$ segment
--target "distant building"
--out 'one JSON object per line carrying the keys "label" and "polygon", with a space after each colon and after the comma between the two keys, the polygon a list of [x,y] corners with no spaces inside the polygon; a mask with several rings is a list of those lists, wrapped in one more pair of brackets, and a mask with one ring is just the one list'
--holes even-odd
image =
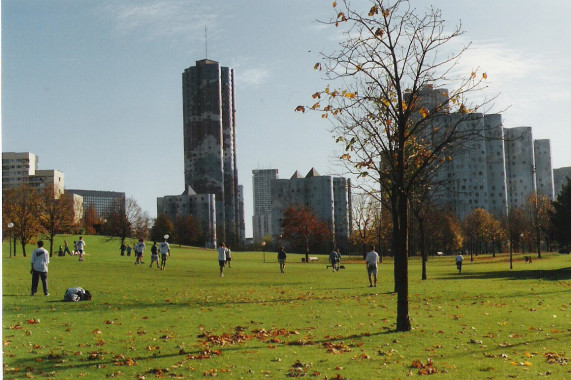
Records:
{"label": "distant building", "polygon": [[[216,239],[234,247],[241,246],[245,240],[243,189],[239,186],[236,156],[236,137],[234,71],[226,67],[222,67],[215,61],[205,59],[196,62],[196,65],[185,69],[182,75],[183,111],[183,139],[185,190],[181,195],[157,198],[157,214],[165,212],[169,215],[194,215],[202,220],[198,220],[204,230],[214,230],[207,244],[216,245]],[[215,218],[210,218],[212,211]]]}
{"label": "distant building", "polygon": [[551,164],[551,160],[550,139],[540,139],[534,141],[534,149],[535,171],[537,194],[545,196],[551,201],[555,200],[554,199],[553,172]]}
{"label": "distant building", "polygon": [[512,209],[524,206],[530,194],[534,193],[536,189],[534,161],[534,150],[531,127],[518,127],[514,128],[505,128],[505,145],[506,167],[508,195],[509,208]]}
{"label": "distant building", "polygon": [[84,215],[89,208],[93,206],[99,218],[105,218],[109,211],[121,204],[125,208],[125,193],[123,192],[102,191],[92,190],[66,189],[66,193],[76,195],[83,197],[83,213]]}
{"label": "distant building", "polygon": [[350,180],[341,177],[321,176],[315,169],[311,169],[304,178],[296,171],[290,179],[276,179],[271,181],[271,200],[272,216],[271,220],[272,234],[275,239],[283,233],[281,226],[283,219],[283,211],[288,208],[294,206],[307,207],[313,210],[320,220],[330,225],[335,244],[343,251],[347,251],[350,234],[351,218],[351,201]]}
{"label": "distant building", "polygon": [[553,169],[554,187],[554,197],[556,201],[564,185],[567,184],[568,180],[571,179],[571,167],[563,167],[561,168]]}
{"label": "distant building", "polygon": [[271,219],[272,211],[272,205],[271,198],[272,194],[271,189],[271,184],[273,180],[278,179],[278,169],[259,169],[252,171],[253,189],[253,215],[252,219],[253,231],[253,238],[255,243],[261,242],[264,237],[268,235],[272,235]]}
{"label": "distant building", "polygon": [[64,192],[64,173],[58,170],[38,170],[39,157],[34,154],[29,152],[2,152],[2,189],[17,187],[23,184],[37,189],[52,188],[54,192],[54,197],[59,198]]}

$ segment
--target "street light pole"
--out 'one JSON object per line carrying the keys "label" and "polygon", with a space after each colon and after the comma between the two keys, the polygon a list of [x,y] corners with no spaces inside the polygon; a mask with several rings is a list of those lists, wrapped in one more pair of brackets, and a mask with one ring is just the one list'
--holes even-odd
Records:
{"label": "street light pole", "polygon": [[264,241],[262,241],[261,246],[262,244],[263,254],[263,260],[264,264],[266,262],[265,253],[266,242]]}
{"label": "street light pole", "polygon": [[10,259],[12,256],[12,229],[14,226],[15,225],[11,222],[10,221],[7,225],[7,226],[9,229],[9,236],[10,254]]}

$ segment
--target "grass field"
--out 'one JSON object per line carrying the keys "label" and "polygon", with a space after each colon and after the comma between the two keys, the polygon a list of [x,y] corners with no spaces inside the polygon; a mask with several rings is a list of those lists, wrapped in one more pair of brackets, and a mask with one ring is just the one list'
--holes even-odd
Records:
{"label": "grass field", "polygon": [[[420,262],[412,258],[410,264],[410,311],[413,332],[395,333],[396,296],[393,292],[392,261],[386,260],[380,267],[380,282],[377,288],[369,288],[364,263],[345,263],[346,269],[336,273],[326,269],[326,257],[321,255],[318,263],[302,264],[300,255],[289,255],[285,274],[280,274],[275,253],[266,253],[266,264],[261,253],[233,253],[232,267],[220,278],[215,251],[174,246],[165,271],[150,267],[149,245],[144,257],[145,265],[134,266],[134,257],[120,257],[118,242],[88,235],[85,262],[79,262],[76,257],[52,257],[49,267],[49,298],[42,295],[41,286],[36,296],[30,297],[29,255],[23,259],[19,246],[16,258],[9,258],[7,243],[2,251],[3,373],[5,379],[47,377],[60,379],[85,378],[209,378],[248,379],[298,377],[325,379],[394,379],[434,372],[437,377],[454,379],[571,378],[571,367],[567,363],[571,341],[571,255],[547,255],[527,265],[519,254],[511,271],[506,257],[478,257],[472,264],[467,257],[461,276],[457,272],[452,257],[431,258],[428,264],[428,280],[420,281]],[[93,292],[93,301],[67,304],[61,301],[66,288],[80,286]],[[56,247],[64,241],[58,237]]]}

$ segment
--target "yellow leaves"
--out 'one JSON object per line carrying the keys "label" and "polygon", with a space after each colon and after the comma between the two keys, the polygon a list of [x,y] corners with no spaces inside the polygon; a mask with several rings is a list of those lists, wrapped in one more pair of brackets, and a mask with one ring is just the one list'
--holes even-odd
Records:
{"label": "yellow leaves", "polygon": [[25,323],[30,324],[38,324],[40,323],[40,319],[30,319],[25,321],[27,322]]}
{"label": "yellow leaves", "polygon": [[483,73],[482,76],[483,79],[487,79],[487,73]]}
{"label": "yellow leaves", "polygon": [[351,158],[352,157],[348,154],[347,153],[343,154],[340,158],[342,160],[350,160]]}
{"label": "yellow leaves", "polygon": [[300,112],[304,113],[305,111],[305,107],[300,105],[301,106],[297,106],[295,109],[295,112]]}
{"label": "yellow leaves", "polygon": [[382,38],[384,34],[384,32],[379,26],[375,32],[375,37],[380,38]]}
{"label": "yellow leaves", "polygon": [[422,107],[421,107],[418,112],[422,117],[422,118],[426,118],[429,114],[429,112],[426,108]]}
{"label": "yellow leaves", "polygon": [[316,99],[314,98],[320,98],[320,92],[317,92],[313,94],[312,97],[312,98]]}
{"label": "yellow leaves", "polygon": [[390,11],[388,9],[384,9],[386,10],[383,10],[383,15],[384,17],[388,17],[390,15]]}
{"label": "yellow leaves", "polygon": [[378,8],[375,4],[372,8],[371,6],[370,12],[369,10],[368,16],[371,17],[377,14],[378,14]]}
{"label": "yellow leaves", "polygon": [[326,113],[324,114],[322,114],[321,117],[323,119],[328,118],[328,114]]}
{"label": "yellow leaves", "polygon": [[320,103],[318,102],[314,104],[311,108],[313,110],[319,109],[320,105]]}
{"label": "yellow leaves", "polygon": [[356,93],[352,93],[348,92],[344,94],[345,97],[350,99],[354,99],[356,97]]}
{"label": "yellow leaves", "polygon": [[337,5],[337,3],[335,0],[332,5],[333,5],[334,9]]}
{"label": "yellow leaves", "polygon": [[423,365],[421,361],[419,360],[414,360],[409,367],[419,369],[418,374],[421,375],[430,375],[435,374],[439,372],[437,368],[435,367],[434,366],[432,361],[429,357],[429,359],[427,359],[427,363]]}
{"label": "yellow leaves", "polygon": [[317,62],[314,66],[314,70],[319,70],[320,72],[322,67],[320,62]]}
{"label": "yellow leaves", "polygon": [[337,18],[339,20],[343,22],[347,21],[347,19],[344,13],[345,12],[339,12]]}

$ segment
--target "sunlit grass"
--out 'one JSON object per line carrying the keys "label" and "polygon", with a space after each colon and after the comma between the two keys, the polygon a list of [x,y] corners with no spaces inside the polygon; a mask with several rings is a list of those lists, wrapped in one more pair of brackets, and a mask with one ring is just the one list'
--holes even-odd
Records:
{"label": "sunlit grass", "polygon": [[[173,246],[165,272],[149,267],[149,252],[145,252],[144,265],[134,266],[134,256],[121,258],[118,241],[91,236],[87,240],[85,263],[74,257],[52,257],[48,276],[50,296],[30,296],[29,258],[9,258],[6,244],[3,251],[3,320],[4,378],[46,377],[65,378],[84,376],[89,378],[155,376],[191,378],[216,375],[227,378],[282,378],[286,375],[333,379],[401,378],[434,368],[443,376],[450,378],[522,378],[550,374],[552,378],[565,378],[571,374],[565,363],[571,341],[571,257],[567,255],[550,255],[526,265],[518,254],[512,271],[505,255],[494,259],[479,256],[472,264],[466,259],[462,274],[458,275],[451,257],[431,258],[428,264],[428,281],[420,281],[420,262],[415,257],[410,264],[410,314],[414,330],[408,333],[395,333],[396,297],[393,293],[392,261],[386,259],[380,268],[380,282],[378,288],[369,288],[364,263],[345,263],[346,269],[336,273],[326,269],[326,255],[321,256],[318,263],[302,264],[300,255],[289,255],[285,274],[280,274],[275,253],[266,253],[266,264],[261,253],[233,253],[232,268],[225,268],[225,277],[218,277],[217,255],[214,251]],[[66,288],[80,286],[93,292],[93,301],[76,303],[61,303]],[[429,357],[434,365],[426,366]]]}

